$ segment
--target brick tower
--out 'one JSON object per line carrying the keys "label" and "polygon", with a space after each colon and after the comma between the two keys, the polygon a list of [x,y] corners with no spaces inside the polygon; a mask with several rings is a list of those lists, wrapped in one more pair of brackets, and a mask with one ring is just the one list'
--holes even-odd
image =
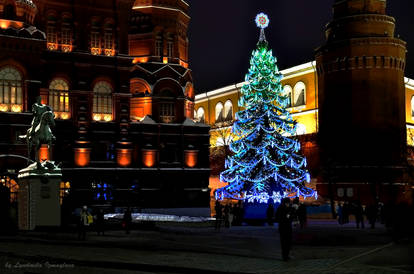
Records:
{"label": "brick tower", "polygon": [[376,182],[394,182],[402,178],[406,164],[406,143],[404,81],[406,43],[394,35],[395,19],[386,15],[386,0],[336,0],[333,7],[333,20],[326,26],[326,43],[316,50],[319,96],[319,116],[320,120],[319,139],[323,166],[325,170],[323,181],[332,180],[339,182],[359,183]]}

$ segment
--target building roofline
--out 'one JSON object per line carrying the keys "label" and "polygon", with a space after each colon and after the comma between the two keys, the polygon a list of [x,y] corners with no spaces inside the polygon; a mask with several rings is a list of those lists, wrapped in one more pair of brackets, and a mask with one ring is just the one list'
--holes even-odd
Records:
{"label": "building roofline", "polygon": [[404,77],[404,79],[405,87],[410,89],[414,90],[414,80],[406,77]]}
{"label": "building roofline", "polygon": [[[315,71],[316,63],[316,61],[311,61],[313,62],[310,62],[299,65],[283,70],[279,71],[284,77],[288,77],[290,78],[301,75],[305,72],[310,71]],[[195,100],[202,100],[213,96],[217,96],[240,88],[245,84],[248,82],[241,82],[234,84],[230,85],[214,90],[199,94],[195,96]]]}

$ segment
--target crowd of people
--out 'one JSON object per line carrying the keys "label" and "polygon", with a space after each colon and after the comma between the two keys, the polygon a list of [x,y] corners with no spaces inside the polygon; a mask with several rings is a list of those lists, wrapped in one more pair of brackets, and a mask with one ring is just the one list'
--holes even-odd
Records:
{"label": "crowd of people", "polygon": [[355,218],[357,228],[365,228],[365,218],[368,222],[368,223],[372,229],[375,228],[375,224],[379,221],[380,223],[385,224],[386,218],[385,213],[385,209],[384,204],[380,202],[376,204],[371,204],[367,206],[363,205],[358,201],[352,202],[344,201],[346,202],[339,202],[336,206],[336,213],[339,225],[343,225],[349,223],[349,219],[352,214]]}
{"label": "crowd of people", "polygon": [[[78,240],[86,240],[86,232],[95,230],[98,236],[101,235],[103,236],[105,233],[106,224],[105,223],[104,212],[101,208],[94,211],[90,210],[85,204],[81,210],[79,215],[78,224]],[[131,227],[132,221],[132,215],[129,206],[124,212],[122,223],[122,227],[125,231],[126,234],[130,234]]]}
{"label": "crowd of people", "polygon": [[233,225],[240,225],[242,224],[244,212],[243,205],[241,202],[234,204],[231,203],[223,205],[218,201],[216,201],[215,206],[215,219],[216,217],[215,225],[215,229],[219,231],[220,230],[223,223],[224,223],[224,227],[229,228]]}

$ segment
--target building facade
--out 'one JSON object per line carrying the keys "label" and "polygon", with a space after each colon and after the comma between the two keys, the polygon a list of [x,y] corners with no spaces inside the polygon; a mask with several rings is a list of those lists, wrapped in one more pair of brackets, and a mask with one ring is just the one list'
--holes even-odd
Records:
{"label": "building facade", "polygon": [[[404,77],[405,61],[405,42],[394,37],[395,19],[385,14],[386,1],[374,0],[341,0],[334,3],[334,17],[326,31],[327,42],[316,51],[316,61],[304,64],[281,71],[284,76],[282,83],[284,87],[283,92],[291,98],[290,110],[298,125],[297,135],[302,144],[302,150],[307,158],[314,182],[320,195],[337,199],[363,199],[368,203],[380,200],[384,201],[390,198],[390,193],[398,193],[398,198],[410,200],[412,177],[408,163],[407,153],[414,144],[413,135],[414,103],[414,81]],[[242,82],[234,85],[197,95],[194,117],[211,125],[211,146],[221,146],[229,143],[231,126],[235,112],[239,111],[238,100]],[[216,177],[211,179],[211,186],[221,186]]]}
{"label": "building facade", "polygon": [[39,95],[44,104],[50,105],[55,112],[56,126],[53,131],[57,139],[50,156],[45,148],[40,148],[41,159],[50,159],[62,164],[63,179],[62,186],[62,201],[77,207],[83,204],[109,204],[117,206],[164,207],[208,207],[209,149],[209,126],[193,122],[194,90],[191,71],[188,67],[188,47],[187,30],[190,19],[187,2],[180,0],[112,0],[106,1],[0,0],[0,129],[3,133],[0,138],[0,170],[1,182],[9,187],[16,187],[16,172],[27,165],[27,147],[17,136],[24,134],[31,122],[31,106]]}

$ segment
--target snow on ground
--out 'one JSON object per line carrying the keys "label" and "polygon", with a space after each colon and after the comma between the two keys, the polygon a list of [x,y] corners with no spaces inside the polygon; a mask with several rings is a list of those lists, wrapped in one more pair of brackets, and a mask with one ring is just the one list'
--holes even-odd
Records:
{"label": "snow on ground", "polygon": [[[159,214],[139,213],[131,213],[132,219],[133,222],[151,221],[174,222],[190,222],[194,223],[199,222],[204,222],[214,220],[214,218],[206,217],[191,217],[187,216],[165,215]],[[124,214],[122,213],[115,213],[111,214],[105,214],[104,216],[105,220],[112,219],[123,219]]]}

